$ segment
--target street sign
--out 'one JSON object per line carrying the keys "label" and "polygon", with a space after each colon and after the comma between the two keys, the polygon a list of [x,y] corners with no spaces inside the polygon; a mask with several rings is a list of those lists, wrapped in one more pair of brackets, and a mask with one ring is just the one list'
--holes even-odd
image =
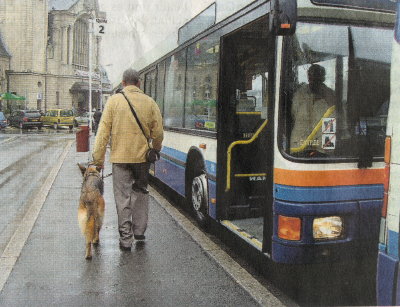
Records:
{"label": "street sign", "polygon": [[107,23],[107,19],[103,18],[96,18],[97,28],[98,29],[96,35],[101,35],[105,34],[105,24]]}

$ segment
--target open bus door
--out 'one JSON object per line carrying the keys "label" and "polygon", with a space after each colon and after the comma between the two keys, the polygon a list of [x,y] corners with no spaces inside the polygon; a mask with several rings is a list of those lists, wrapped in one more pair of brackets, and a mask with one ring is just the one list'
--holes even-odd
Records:
{"label": "open bus door", "polygon": [[[218,153],[218,194],[219,202],[218,217],[226,227],[263,252],[270,254],[271,250],[273,203],[274,117],[276,35],[284,35],[293,33],[295,26],[295,15],[296,1],[271,1],[271,6],[273,13],[257,20],[224,37],[222,43],[220,86],[219,122]],[[280,8],[280,3],[289,3],[291,14],[286,14]]]}

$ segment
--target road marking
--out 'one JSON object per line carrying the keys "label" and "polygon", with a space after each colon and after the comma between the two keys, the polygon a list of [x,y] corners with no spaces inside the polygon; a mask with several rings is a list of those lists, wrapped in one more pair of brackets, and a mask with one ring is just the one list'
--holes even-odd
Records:
{"label": "road marking", "polygon": [[[153,188],[149,186],[150,194],[164,209],[192,238],[200,247],[224,269],[251,297],[262,306],[286,306],[267,289],[216,244],[211,240],[200,230],[175,208]],[[293,307],[297,304],[293,303]]]}
{"label": "road marking", "polygon": [[14,233],[0,258],[0,291],[2,291],[5,284],[27,240],[39,214],[42,207],[53,184],[66,157],[74,141],[70,140],[66,145],[56,165],[52,169],[39,191],[33,199],[19,226]]}
{"label": "road marking", "polygon": [[0,142],[0,144],[4,144],[5,143],[10,142],[18,138],[19,138],[19,136],[16,136],[12,137]]}

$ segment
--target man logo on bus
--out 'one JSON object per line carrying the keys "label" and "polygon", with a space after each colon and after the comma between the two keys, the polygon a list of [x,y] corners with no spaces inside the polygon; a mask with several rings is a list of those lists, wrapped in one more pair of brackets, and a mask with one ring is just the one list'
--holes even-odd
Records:
{"label": "man logo on bus", "polygon": [[336,118],[323,118],[322,133],[336,133]]}
{"label": "man logo on bus", "polygon": [[324,134],[322,137],[323,143],[322,148],[325,149],[335,149],[336,138],[336,134]]}

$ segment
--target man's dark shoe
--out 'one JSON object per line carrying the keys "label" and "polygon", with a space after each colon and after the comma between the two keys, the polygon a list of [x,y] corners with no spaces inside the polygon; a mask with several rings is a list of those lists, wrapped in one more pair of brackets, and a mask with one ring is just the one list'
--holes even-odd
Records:
{"label": "man's dark shoe", "polygon": [[121,244],[119,244],[119,247],[121,251],[131,251],[131,247],[124,246]]}
{"label": "man's dark shoe", "polygon": [[145,241],[145,235],[134,235],[134,239],[137,241],[141,242]]}

